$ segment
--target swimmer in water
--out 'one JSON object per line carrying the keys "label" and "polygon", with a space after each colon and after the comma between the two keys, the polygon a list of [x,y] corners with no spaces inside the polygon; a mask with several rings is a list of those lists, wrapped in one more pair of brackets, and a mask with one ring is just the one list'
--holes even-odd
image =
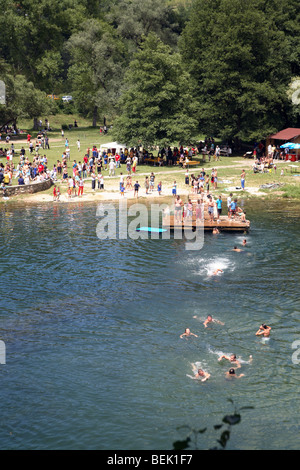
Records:
{"label": "swimmer in water", "polygon": [[183,338],[183,336],[193,336],[198,337],[197,335],[191,332],[189,328],[186,328],[184,333],[180,335],[180,338]]}
{"label": "swimmer in water", "polygon": [[218,275],[219,273],[223,273],[223,271],[222,270],[218,268],[218,269],[215,270],[212,275]]}
{"label": "swimmer in water", "polygon": [[214,227],[216,228],[214,228],[212,233],[214,234],[218,234],[221,232],[217,229],[219,228]]}
{"label": "swimmer in water", "polygon": [[239,252],[243,251],[242,250],[238,248],[236,247],[238,246],[234,246],[233,250],[232,251]]}
{"label": "swimmer in water", "polygon": [[231,368],[227,373],[226,371],[226,377],[229,378],[240,378],[244,376],[244,374],[236,375],[235,369]]}
{"label": "swimmer in water", "polygon": [[194,374],[196,379],[201,379],[202,383],[210,378],[210,374],[206,372],[199,368],[199,370],[193,363],[192,365]]}
{"label": "swimmer in water", "polygon": [[244,247],[247,243],[247,241],[245,238],[242,243]]}
{"label": "swimmer in water", "polygon": [[241,366],[240,362],[237,359],[235,354],[231,354],[230,356],[223,355],[218,358],[218,361],[222,361],[220,360],[225,359],[231,362],[232,363],[233,363],[238,367],[236,368],[240,368]]}
{"label": "swimmer in water", "polygon": [[204,324],[205,328],[207,327],[209,323],[217,323],[223,325],[225,324],[220,321],[215,319],[213,319],[211,315],[208,315],[206,320],[205,320],[203,324]]}
{"label": "swimmer in water", "polygon": [[271,327],[267,326],[266,324],[262,324],[259,328],[260,329],[256,332],[256,336],[260,336],[269,337],[270,335]]}

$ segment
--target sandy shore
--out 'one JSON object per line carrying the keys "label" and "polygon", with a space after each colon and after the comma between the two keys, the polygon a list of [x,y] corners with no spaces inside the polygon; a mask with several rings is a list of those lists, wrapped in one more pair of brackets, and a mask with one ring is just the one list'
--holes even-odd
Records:
{"label": "sandy shore", "polygon": [[[109,177],[107,174],[104,178],[104,190],[91,190],[91,178],[85,179],[85,183],[83,195],[79,197],[78,196],[68,197],[66,191],[67,185],[65,182],[57,181],[56,185],[60,187],[61,194],[59,203],[93,202],[102,201],[118,201],[122,198],[132,201],[137,200],[140,202],[150,200],[159,199],[167,197],[172,198],[172,188],[174,179],[180,179],[177,184],[177,193],[185,199],[192,194],[191,186],[185,185],[183,180],[186,170],[175,168],[158,173],[155,173],[155,167],[153,167],[157,182],[162,180],[162,192],[160,197],[156,189],[151,193],[146,194],[144,185],[145,177],[150,175],[149,171],[144,173],[141,167],[136,175],[132,175],[132,185],[137,179],[141,185],[138,198],[134,197],[134,190],[126,190],[123,198],[120,194],[119,187],[120,175]],[[220,193],[224,195],[232,192],[239,193],[241,197],[253,196],[262,197],[266,196],[265,192],[260,191],[259,186],[252,186],[246,185],[245,191],[238,191],[229,172],[228,177],[221,178],[219,182],[226,184],[226,188],[215,190],[211,187],[211,194],[216,196]],[[11,197],[8,199],[21,203],[54,203],[52,189],[50,191]],[[253,164],[253,160],[244,160],[231,165],[221,166],[215,165],[215,169],[245,168],[249,170]],[[205,171],[211,171],[211,167],[207,168],[204,166]],[[201,171],[199,167],[194,171]],[[190,170],[190,174],[192,174],[194,170]]]}

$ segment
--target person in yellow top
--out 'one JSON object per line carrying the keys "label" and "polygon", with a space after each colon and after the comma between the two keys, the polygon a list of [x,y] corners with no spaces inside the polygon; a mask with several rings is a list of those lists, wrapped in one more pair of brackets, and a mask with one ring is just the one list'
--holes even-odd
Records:
{"label": "person in yellow top", "polygon": [[5,185],[9,185],[10,181],[10,177],[8,173],[5,173],[4,176],[3,181]]}

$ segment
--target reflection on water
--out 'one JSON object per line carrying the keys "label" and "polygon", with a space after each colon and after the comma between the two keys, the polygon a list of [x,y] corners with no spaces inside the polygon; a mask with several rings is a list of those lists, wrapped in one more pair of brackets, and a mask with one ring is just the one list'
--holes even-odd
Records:
{"label": "reflection on water", "polygon": [[[299,203],[279,203],[246,203],[252,228],[242,253],[232,252],[233,245],[241,245],[244,235],[236,234],[205,235],[205,245],[199,252],[187,251],[183,240],[99,240],[96,235],[96,206],[91,204],[34,205],[26,207],[11,203],[1,208],[1,288],[0,339],[6,343],[6,365],[0,365],[1,379],[2,427],[0,433],[1,448],[6,449],[170,449],[173,441],[182,437],[175,428],[181,425],[209,428],[201,447],[206,448],[214,444],[216,436],[212,427],[231,409],[227,399],[232,398],[237,406],[255,406],[253,411],[244,412],[237,432],[233,432],[229,446],[236,449],[298,448],[298,388],[299,366],[292,363],[292,343],[299,338]],[[230,365],[225,361],[218,361],[218,355],[237,354],[244,377],[234,382],[224,379]],[[205,384],[193,379],[191,363],[200,365],[212,375]],[[254,335],[262,322],[272,325],[271,338],[267,342]],[[204,328],[203,323],[208,314],[224,322]],[[179,339],[180,335],[188,326],[198,337]],[[222,276],[210,276],[217,267],[223,270]]]}

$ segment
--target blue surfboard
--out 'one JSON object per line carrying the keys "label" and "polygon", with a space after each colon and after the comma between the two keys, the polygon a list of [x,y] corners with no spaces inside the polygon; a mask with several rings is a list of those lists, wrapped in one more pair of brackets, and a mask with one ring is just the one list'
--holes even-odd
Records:
{"label": "blue surfboard", "polygon": [[155,232],[158,233],[166,232],[168,230],[166,229],[151,227],[141,227],[136,229],[136,230],[139,231]]}

